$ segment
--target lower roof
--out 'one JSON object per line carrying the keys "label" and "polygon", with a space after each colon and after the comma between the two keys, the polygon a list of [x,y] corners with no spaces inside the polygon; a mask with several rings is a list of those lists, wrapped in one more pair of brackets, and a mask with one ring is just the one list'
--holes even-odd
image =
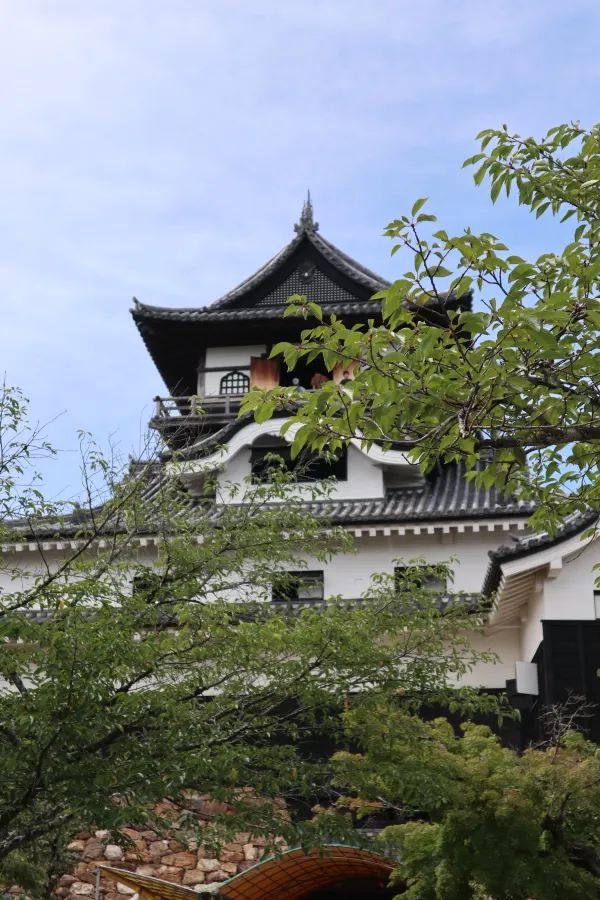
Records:
{"label": "lower roof", "polygon": [[513,544],[501,546],[497,550],[489,551],[490,563],[485,579],[482,591],[484,596],[488,596],[498,589],[502,575],[502,564],[534,554],[541,550],[557,545],[580,533],[597,525],[600,517],[599,511],[591,510],[584,513],[577,512],[567,518],[555,533],[543,532],[534,533],[524,537],[515,539]]}
{"label": "lower roof", "polygon": [[310,504],[313,514],[341,523],[364,522],[388,522],[433,521],[451,519],[485,519],[495,517],[529,516],[534,507],[529,503],[505,496],[497,489],[477,486],[473,480],[467,480],[465,466],[461,463],[444,466],[416,486],[389,489],[383,498],[347,500],[332,500]]}
{"label": "lower roof", "polygon": [[[488,520],[494,518],[524,518],[530,515],[534,508],[531,504],[503,495],[498,489],[478,486],[466,477],[466,470],[461,462],[441,467],[417,485],[389,489],[383,497],[352,499],[332,499],[312,502],[308,501],[306,505],[311,514],[325,522],[344,525],[360,524],[430,522],[454,520],[465,521]],[[11,523],[11,540],[3,539],[8,543],[58,539],[85,536],[91,523],[103,523],[100,532],[114,534],[125,530],[125,524],[115,519],[102,519],[102,506],[94,510],[77,509],[74,513],[58,518],[49,517],[38,521],[26,520]],[[159,524],[160,512],[157,508],[161,486],[167,476],[160,463],[148,463],[147,468],[148,486],[146,492],[148,513],[145,517],[144,534],[152,535],[161,530]],[[202,517],[218,524],[222,514],[222,505],[189,495],[182,507],[182,514],[190,521]],[[502,548],[497,554],[499,560],[502,553],[513,552],[513,548]]]}

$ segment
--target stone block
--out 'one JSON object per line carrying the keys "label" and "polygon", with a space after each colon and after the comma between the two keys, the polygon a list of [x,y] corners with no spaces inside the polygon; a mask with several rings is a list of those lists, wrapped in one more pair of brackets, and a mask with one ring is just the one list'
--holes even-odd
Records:
{"label": "stone block", "polygon": [[75,881],[71,886],[70,891],[72,895],[79,896],[93,896],[95,888],[93,884],[88,883],[80,881]]}
{"label": "stone block", "polygon": [[136,867],[135,872],[141,875],[154,877],[157,870],[157,866],[151,865],[141,865]]}
{"label": "stone block", "polygon": [[217,870],[206,874],[206,883],[212,883],[225,881],[227,878],[227,874],[219,868]]}
{"label": "stone block", "polygon": [[170,852],[168,841],[164,840],[159,840],[149,843],[148,849],[152,857],[160,857]]}
{"label": "stone block", "polygon": [[205,874],[202,870],[196,869],[192,869],[184,872],[182,882],[183,885],[191,886],[199,884],[203,884],[205,881]]}
{"label": "stone block", "polygon": [[130,840],[135,841],[140,839],[141,835],[139,830],[134,828],[128,827],[123,827],[119,829],[121,834],[129,838]]}
{"label": "stone block", "polygon": [[217,870],[220,866],[220,861],[215,858],[207,859],[203,858],[199,858],[197,864],[197,868],[205,872],[211,872]]}
{"label": "stone block", "polygon": [[179,868],[170,866],[162,865],[157,868],[156,877],[173,883],[181,883],[183,871]]}
{"label": "stone block", "polygon": [[256,865],[256,862],[251,860],[244,860],[238,864],[238,872],[242,872]]}
{"label": "stone block", "polygon": [[221,869],[226,872],[228,876],[235,875],[237,872],[238,866],[236,862],[221,861]]}
{"label": "stone block", "polygon": [[159,839],[157,833],[151,830],[145,830],[140,832],[140,838],[146,841],[153,842]]}
{"label": "stone block", "polygon": [[94,838],[87,840],[82,854],[84,859],[99,859],[104,857],[104,846],[101,842]]}
{"label": "stone block", "polygon": [[104,850],[104,855],[107,860],[115,861],[123,859],[123,849],[119,846],[115,844],[108,844]]}
{"label": "stone block", "polygon": [[161,857],[161,864],[169,866],[174,866],[187,869],[196,867],[197,861],[196,854],[184,851],[173,853]]}
{"label": "stone block", "polygon": [[231,863],[235,864],[241,862],[244,858],[243,850],[240,844],[239,849],[233,850],[229,850],[223,849],[220,854],[220,859],[224,862]]}
{"label": "stone block", "polygon": [[73,840],[68,844],[67,849],[74,852],[82,852],[85,848],[85,841],[81,840]]}

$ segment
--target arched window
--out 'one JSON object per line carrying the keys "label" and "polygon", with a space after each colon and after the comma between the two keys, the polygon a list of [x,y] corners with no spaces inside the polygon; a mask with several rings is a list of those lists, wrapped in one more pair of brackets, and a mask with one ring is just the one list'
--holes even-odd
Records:
{"label": "arched window", "polygon": [[221,378],[220,385],[220,395],[235,395],[248,393],[250,381],[249,376],[243,372],[239,371],[231,371]]}

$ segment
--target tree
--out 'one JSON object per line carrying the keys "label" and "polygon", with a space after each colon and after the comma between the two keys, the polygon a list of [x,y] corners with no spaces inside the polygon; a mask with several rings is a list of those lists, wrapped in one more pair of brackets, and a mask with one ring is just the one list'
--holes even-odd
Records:
{"label": "tree", "polygon": [[336,736],[347,695],[407,691],[414,704],[451,698],[467,707],[485,703],[471,691],[449,693],[446,682],[466,671],[478,657],[469,648],[469,633],[479,622],[459,605],[444,614],[419,586],[414,569],[406,568],[402,590],[391,579],[377,578],[365,602],[350,610],[336,602],[295,615],[264,601],[281,570],[302,568],[304,557],[322,559],[349,548],[346,534],[308,515],[285,471],[271,474],[271,484],[247,485],[215,502],[216,485],[206,480],[204,496],[194,506],[178,482],[152,461],[123,475],[86,442],[83,461],[85,500],[68,515],[44,501],[32,471],[37,453],[47,451],[38,432],[27,425],[25,403],[19,392],[6,388],[0,399],[0,504],[2,509],[0,623],[0,870],[12,879],[29,859],[29,878],[40,896],[47,896],[48,867],[56,866],[72,833],[86,827],[117,828],[128,821],[146,821],[153,803],[166,797],[180,803],[189,789],[232,804],[230,828],[258,833],[301,834],[301,825],[282,816],[274,798],[306,802],[330,776],[328,766],[302,751],[307,740],[319,735]]}
{"label": "tree", "polygon": [[375,701],[345,713],[346,731],[361,752],[339,752],[334,758],[334,782],[342,793],[334,809],[322,814],[325,819],[347,811],[350,806],[363,812],[393,810],[402,823],[385,828],[379,839],[383,846],[400,860],[392,880],[407,900],[575,900],[600,897],[600,759],[597,748],[573,728],[574,712],[553,711],[553,723],[559,725],[548,745],[530,749],[521,755],[503,746],[486,726],[466,724],[460,737],[444,718],[429,723],[407,715],[402,708]]}
{"label": "tree", "polygon": [[[486,485],[494,484],[540,504],[532,522],[554,530],[567,515],[600,506],[600,358],[598,351],[600,264],[600,124],[588,130],[575,123],[552,128],[542,139],[523,138],[503,128],[480,133],[481,151],[464,163],[475,167],[475,184],[488,180],[493,203],[503,190],[532,212],[531,227],[543,215],[560,218],[565,239],[560,252],[546,251],[533,262],[515,254],[491,233],[449,235],[425,209],[425,198],[415,201],[411,213],[390,223],[385,232],[393,241],[392,253],[401,252],[411,268],[375,299],[381,300],[381,319],[374,304],[373,318],[366,326],[349,328],[305,297],[291,297],[288,314],[313,320],[298,345],[281,344],[274,348],[292,369],[298,359],[321,357],[329,370],[341,361],[355,366],[353,381],[340,387],[330,382],[317,391],[299,397],[289,390],[250,393],[243,409],[266,419],[279,407],[293,413],[284,428],[295,428],[295,451],[304,446],[335,448],[352,437],[405,451],[411,460],[429,470],[437,459],[464,460],[471,476]],[[476,309],[468,302],[471,290],[476,289]]]}

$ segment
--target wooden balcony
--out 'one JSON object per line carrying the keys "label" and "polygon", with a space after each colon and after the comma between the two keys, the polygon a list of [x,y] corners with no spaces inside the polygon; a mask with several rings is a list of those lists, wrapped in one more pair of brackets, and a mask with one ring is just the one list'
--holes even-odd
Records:
{"label": "wooden balcony", "polygon": [[234,418],[238,414],[240,406],[245,394],[229,394],[227,395],[205,396],[158,397],[154,398],[155,406],[154,419],[159,420],[172,418],[201,419],[205,421],[213,419]]}
{"label": "wooden balcony", "polygon": [[230,394],[211,396],[196,396],[154,397],[155,406],[154,413],[149,423],[150,427],[158,431],[167,443],[173,447],[180,447],[196,440],[204,434],[208,434],[236,419],[245,394]]}

